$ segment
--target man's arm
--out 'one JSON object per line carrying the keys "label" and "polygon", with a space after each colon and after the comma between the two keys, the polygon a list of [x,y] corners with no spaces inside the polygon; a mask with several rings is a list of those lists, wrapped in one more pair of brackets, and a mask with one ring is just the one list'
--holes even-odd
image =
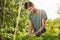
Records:
{"label": "man's arm", "polygon": [[36,34],[43,32],[41,31],[45,28],[46,20],[47,19],[42,19],[42,25],[38,31],[34,33],[34,35],[38,35]]}
{"label": "man's arm", "polygon": [[28,31],[29,35],[32,34],[32,23],[30,19],[29,22],[29,26]]}

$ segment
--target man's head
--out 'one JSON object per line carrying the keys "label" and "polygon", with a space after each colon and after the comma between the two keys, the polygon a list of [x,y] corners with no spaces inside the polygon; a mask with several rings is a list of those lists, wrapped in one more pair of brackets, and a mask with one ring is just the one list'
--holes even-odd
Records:
{"label": "man's head", "polygon": [[30,13],[34,8],[34,6],[32,2],[26,2],[25,5],[25,9],[27,9]]}

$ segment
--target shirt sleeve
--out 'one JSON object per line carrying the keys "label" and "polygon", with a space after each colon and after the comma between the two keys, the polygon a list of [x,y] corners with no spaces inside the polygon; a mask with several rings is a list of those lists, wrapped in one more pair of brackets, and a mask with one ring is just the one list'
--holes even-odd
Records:
{"label": "shirt sleeve", "polygon": [[29,20],[31,20],[31,14],[29,14]]}
{"label": "shirt sleeve", "polygon": [[43,9],[42,11],[42,19],[47,19],[47,15],[45,11]]}

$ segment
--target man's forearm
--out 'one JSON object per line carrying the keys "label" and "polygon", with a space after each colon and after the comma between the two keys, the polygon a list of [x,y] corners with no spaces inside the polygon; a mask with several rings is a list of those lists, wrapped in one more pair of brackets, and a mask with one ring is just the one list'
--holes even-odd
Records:
{"label": "man's forearm", "polygon": [[29,34],[32,34],[32,27],[29,27],[29,32],[28,30]]}
{"label": "man's forearm", "polygon": [[42,19],[42,25],[38,31],[33,34],[38,35],[36,34],[41,33],[45,27],[46,20],[44,19]]}

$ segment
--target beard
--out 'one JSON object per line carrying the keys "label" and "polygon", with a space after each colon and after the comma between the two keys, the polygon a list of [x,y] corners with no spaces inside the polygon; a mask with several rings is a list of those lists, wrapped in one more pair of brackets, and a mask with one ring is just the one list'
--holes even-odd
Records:
{"label": "beard", "polygon": [[30,13],[32,13],[34,11],[33,7],[29,12]]}

